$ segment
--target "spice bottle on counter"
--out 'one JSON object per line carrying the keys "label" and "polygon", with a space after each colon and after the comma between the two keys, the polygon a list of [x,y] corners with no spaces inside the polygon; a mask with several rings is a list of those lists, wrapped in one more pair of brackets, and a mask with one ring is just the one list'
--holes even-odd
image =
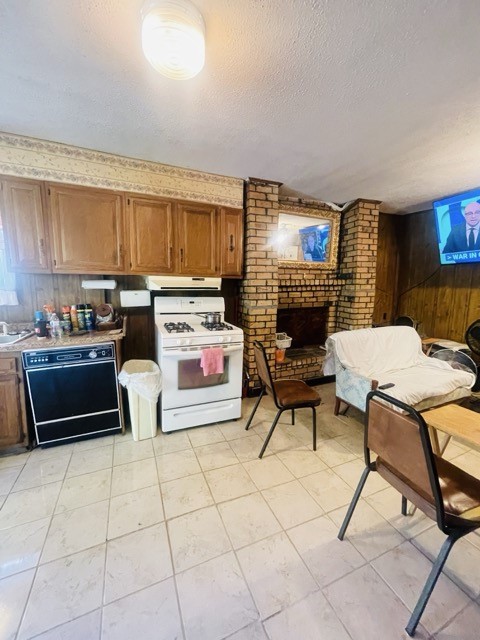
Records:
{"label": "spice bottle on counter", "polygon": [[66,326],[69,332],[72,330],[71,311],[71,309],[69,305],[66,305],[62,306],[62,318],[64,323],[67,323],[63,326]]}
{"label": "spice bottle on counter", "polygon": [[85,305],[83,304],[78,304],[77,306],[76,304],[77,311],[78,329],[81,331],[85,330],[86,326],[85,319]]}
{"label": "spice bottle on counter", "polygon": [[61,328],[60,321],[54,310],[53,312],[50,321],[51,333],[51,337],[54,339],[58,339],[62,337],[62,332]]}
{"label": "spice bottle on counter", "polygon": [[72,305],[70,311],[72,330],[73,331],[75,332],[79,330],[78,320],[77,313],[77,309],[76,305]]}
{"label": "spice bottle on counter", "polygon": [[94,329],[94,319],[93,310],[90,304],[86,304],[85,307],[85,322],[86,330],[89,331],[93,331]]}
{"label": "spice bottle on counter", "polygon": [[35,319],[34,328],[35,334],[38,339],[45,339],[47,336],[47,322],[44,318],[43,311],[36,311],[34,318]]}
{"label": "spice bottle on counter", "polygon": [[51,317],[55,310],[53,304],[45,304],[44,306],[43,304],[43,309],[45,320],[49,323],[51,319]]}

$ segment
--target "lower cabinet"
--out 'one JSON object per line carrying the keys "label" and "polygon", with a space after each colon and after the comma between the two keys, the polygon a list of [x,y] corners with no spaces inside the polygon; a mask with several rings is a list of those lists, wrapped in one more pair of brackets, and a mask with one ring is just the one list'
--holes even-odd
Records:
{"label": "lower cabinet", "polygon": [[27,445],[27,431],[25,407],[25,398],[20,357],[13,357],[9,354],[8,356],[0,354],[0,450],[6,449],[15,445]]}

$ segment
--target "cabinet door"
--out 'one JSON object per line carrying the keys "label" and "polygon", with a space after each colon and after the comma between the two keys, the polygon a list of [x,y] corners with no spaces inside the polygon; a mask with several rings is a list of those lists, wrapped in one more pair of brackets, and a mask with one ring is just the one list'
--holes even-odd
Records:
{"label": "cabinet door", "polygon": [[220,211],[219,241],[220,261],[220,275],[224,277],[242,277],[243,253],[243,210],[223,208]]}
{"label": "cabinet door", "polygon": [[5,447],[25,441],[22,427],[22,415],[20,407],[19,381],[17,375],[7,375],[0,373],[0,447]]}
{"label": "cabinet door", "polygon": [[50,271],[50,262],[47,250],[47,235],[43,187],[42,183],[32,180],[15,179],[3,179],[1,185],[2,197],[0,203],[0,213],[5,231],[7,257],[9,268],[13,271],[27,273],[41,273]]}
{"label": "cabinet door", "polygon": [[127,202],[128,206],[127,213],[129,236],[130,258],[130,272],[149,275],[172,273],[174,268],[173,263],[173,205],[171,201],[154,198],[129,197]]}
{"label": "cabinet door", "polygon": [[216,238],[216,210],[213,206],[198,204],[179,204],[177,209],[178,223],[178,239],[179,273],[183,274],[205,276],[213,276],[219,273],[216,262],[217,253]]}
{"label": "cabinet door", "polygon": [[95,273],[104,274],[125,273],[124,235],[124,194],[116,192],[92,189],[87,187],[74,187],[48,184],[48,194],[52,234],[52,243],[53,271],[61,273]]}

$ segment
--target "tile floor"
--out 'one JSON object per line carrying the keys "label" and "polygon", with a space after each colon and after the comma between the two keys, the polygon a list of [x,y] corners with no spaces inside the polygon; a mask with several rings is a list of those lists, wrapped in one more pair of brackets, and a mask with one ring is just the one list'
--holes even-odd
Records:
{"label": "tile floor", "polygon": [[[248,433],[243,428],[254,400],[244,400],[244,419],[190,430],[135,443],[128,434],[83,442],[0,459],[0,579],[0,640],[37,638],[45,640],[152,640],[319,640],[406,639],[405,626],[443,536],[420,512],[411,517],[400,516],[400,496],[379,478],[371,476],[343,543],[335,537],[362,469],[362,429],[360,415],[354,411],[343,417],[333,417],[333,384],[318,387],[324,402],[318,411],[319,437],[317,453],[311,451],[310,412],[297,412],[297,424],[292,428],[285,413],[263,460],[256,458],[274,413],[271,403],[265,398]],[[473,534],[457,543],[422,619],[417,638],[441,640],[478,640],[480,624],[480,535]],[[480,455],[454,442],[447,451],[459,466],[479,474]]]}

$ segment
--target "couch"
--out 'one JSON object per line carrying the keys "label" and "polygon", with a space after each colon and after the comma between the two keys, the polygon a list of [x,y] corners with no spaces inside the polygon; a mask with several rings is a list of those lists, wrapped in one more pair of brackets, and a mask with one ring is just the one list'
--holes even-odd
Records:
{"label": "couch", "polygon": [[342,401],[365,412],[367,393],[373,389],[388,385],[394,385],[384,389],[386,393],[411,406],[420,411],[439,405],[458,401],[470,396],[471,388],[475,382],[475,375],[471,372],[452,368],[448,363],[428,357],[423,353],[420,337],[414,328],[405,326],[394,326],[344,331],[333,334],[326,341],[326,356],[324,364],[324,375],[336,375],[336,394],[335,415],[338,415]]}

